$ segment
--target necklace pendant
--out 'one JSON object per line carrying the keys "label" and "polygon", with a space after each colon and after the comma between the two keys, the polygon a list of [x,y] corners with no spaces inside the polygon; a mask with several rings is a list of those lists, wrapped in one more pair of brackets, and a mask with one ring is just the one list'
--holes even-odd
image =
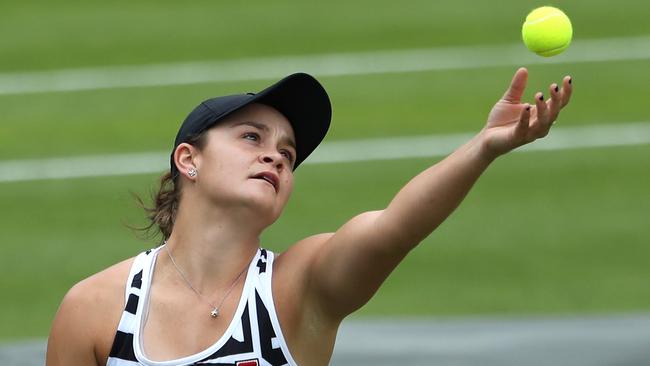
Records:
{"label": "necklace pendant", "polygon": [[217,308],[215,308],[211,311],[210,316],[213,318],[217,318],[219,314],[219,312]]}

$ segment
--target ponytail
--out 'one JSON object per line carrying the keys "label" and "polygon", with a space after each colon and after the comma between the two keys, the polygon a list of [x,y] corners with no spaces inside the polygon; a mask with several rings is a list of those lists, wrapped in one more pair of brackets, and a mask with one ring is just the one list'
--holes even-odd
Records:
{"label": "ponytail", "polygon": [[172,177],[171,172],[167,172],[160,177],[160,185],[157,193],[152,194],[152,206],[145,205],[141,198],[135,194],[135,198],[140,207],[144,209],[145,214],[149,221],[149,224],[143,227],[137,229],[145,232],[152,237],[156,235],[151,233],[152,229],[157,228],[163,236],[163,240],[167,239],[171,234],[176,217],[177,210],[180,197],[180,189]]}
{"label": "ponytail", "polygon": [[[135,198],[140,206],[144,209],[146,217],[149,219],[149,224],[139,230],[144,231],[150,234],[151,230],[156,226],[162,235],[164,240],[168,239],[173,229],[181,195],[181,180],[179,175],[173,177],[171,172],[168,171],[160,177],[160,185],[157,193],[152,195],[152,206],[148,207],[136,194]],[[199,134],[191,136],[187,139],[187,143],[191,144],[200,150],[202,150],[207,142],[205,131]]]}

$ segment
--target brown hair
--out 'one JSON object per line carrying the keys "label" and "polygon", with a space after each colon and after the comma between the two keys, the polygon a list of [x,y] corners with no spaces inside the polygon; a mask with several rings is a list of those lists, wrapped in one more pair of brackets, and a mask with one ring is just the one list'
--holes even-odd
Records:
{"label": "brown hair", "polygon": [[[181,197],[182,185],[178,174],[175,178],[169,171],[160,176],[158,192],[151,194],[152,206],[147,206],[139,196],[134,195],[140,207],[144,209],[145,214],[149,221],[149,224],[137,229],[147,233],[152,236],[158,233],[151,233],[152,229],[157,228],[162,235],[163,239],[167,239],[171,234],[175,221],[178,207]],[[186,142],[196,147],[197,149],[202,150],[206,143],[206,131],[189,137]]]}

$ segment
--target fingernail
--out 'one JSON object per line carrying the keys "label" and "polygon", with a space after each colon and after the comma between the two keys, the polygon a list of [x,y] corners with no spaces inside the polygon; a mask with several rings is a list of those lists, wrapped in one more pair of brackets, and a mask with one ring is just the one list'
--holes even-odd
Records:
{"label": "fingernail", "polygon": [[526,108],[526,111],[530,111],[531,107],[529,104]]}
{"label": "fingernail", "polygon": [[544,99],[543,93],[541,96],[540,94],[539,100],[541,101],[545,100]]}
{"label": "fingernail", "polygon": [[559,91],[559,88],[557,84],[554,89],[556,93],[557,92]]}
{"label": "fingernail", "polygon": [[570,78],[568,82],[570,84],[572,84],[572,78]]}

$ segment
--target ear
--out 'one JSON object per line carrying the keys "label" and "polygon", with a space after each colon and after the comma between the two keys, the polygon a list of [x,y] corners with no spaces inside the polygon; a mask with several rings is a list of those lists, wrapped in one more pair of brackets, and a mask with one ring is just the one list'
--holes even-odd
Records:
{"label": "ear", "polygon": [[177,146],[174,152],[174,161],[178,169],[180,175],[185,176],[188,180],[193,180],[197,177],[192,177],[187,173],[191,169],[198,169],[196,162],[199,152],[197,148],[190,144],[186,143],[182,143]]}

